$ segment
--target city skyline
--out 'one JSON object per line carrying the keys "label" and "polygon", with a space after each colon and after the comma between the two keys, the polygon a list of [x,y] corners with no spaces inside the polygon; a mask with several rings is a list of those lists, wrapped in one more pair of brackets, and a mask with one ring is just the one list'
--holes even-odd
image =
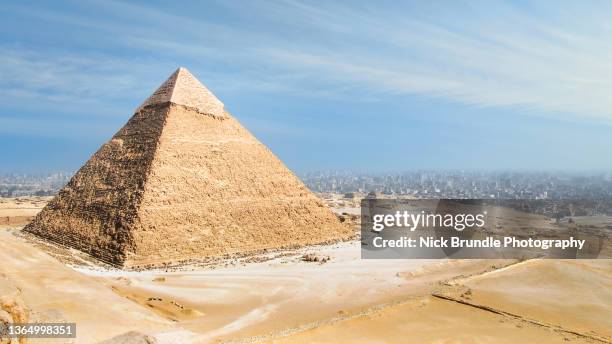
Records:
{"label": "city skyline", "polygon": [[[409,171],[390,173],[361,173],[342,171],[313,172],[297,175],[312,192],[341,194],[378,192],[386,195],[407,196],[418,198],[466,198],[477,199],[481,198],[504,199],[612,199],[612,172],[594,172],[586,173],[558,172],[478,171]],[[55,195],[72,177],[72,173],[58,173],[30,175],[18,174],[0,174],[0,197],[41,196]]]}

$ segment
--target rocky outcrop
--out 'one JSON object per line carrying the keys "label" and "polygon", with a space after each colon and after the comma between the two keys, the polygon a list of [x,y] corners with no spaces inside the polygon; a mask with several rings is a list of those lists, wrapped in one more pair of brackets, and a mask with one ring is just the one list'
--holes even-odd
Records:
{"label": "rocky outcrop", "polygon": [[[22,299],[21,298],[21,291],[4,275],[0,274],[0,324],[0,328],[6,328],[6,325],[16,323],[27,323],[29,318],[29,312]],[[27,343],[27,338],[10,338],[0,335],[0,344],[23,344]]]}
{"label": "rocky outcrop", "polygon": [[156,344],[157,342],[154,337],[147,334],[142,333],[135,331],[131,331],[126,333],[101,342],[98,344]]}

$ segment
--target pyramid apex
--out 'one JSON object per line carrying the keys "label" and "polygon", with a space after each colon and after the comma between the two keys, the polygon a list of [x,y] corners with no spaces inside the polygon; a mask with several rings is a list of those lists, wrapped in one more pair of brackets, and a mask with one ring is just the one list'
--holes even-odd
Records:
{"label": "pyramid apex", "polygon": [[137,111],[146,106],[168,102],[193,108],[199,112],[215,116],[222,117],[226,116],[223,103],[205,86],[192,74],[184,67],[180,66],[149,98],[138,107]]}

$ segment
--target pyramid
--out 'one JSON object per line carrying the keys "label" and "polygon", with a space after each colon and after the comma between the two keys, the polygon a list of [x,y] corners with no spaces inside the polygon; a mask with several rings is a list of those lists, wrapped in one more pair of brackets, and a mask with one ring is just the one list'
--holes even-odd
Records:
{"label": "pyramid", "polygon": [[341,224],[332,212],[300,182],[268,148],[261,143],[224,110],[224,105],[186,69],[180,67],[136,110],[125,126],[97,151],[24,230],[43,238],[85,252],[102,261],[125,268],[148,268],[228,254],[245,254],[269,249],[303,246],[350,237],[353,230]]}

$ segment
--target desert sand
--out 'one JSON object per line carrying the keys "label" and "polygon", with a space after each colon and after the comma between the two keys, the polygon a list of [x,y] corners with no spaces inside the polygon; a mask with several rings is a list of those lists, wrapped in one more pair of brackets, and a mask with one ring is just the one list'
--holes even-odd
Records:
{"label": "desert sand", "polygon": [[[513,260],[360,260],[359,241],[349,241],[290,250],[273,251],[255,256],[233,257],[173,268],[144,271],[125,271],[101,265],[79,251],[49,244],[20,231],[21,225],[0,225],[0,290],[5,301],[10,298],[19,303],[30,321],[41,320],[76,321],[78,336],[75,343],[127,343],[148,340],[159,343],[272,342],[334,343],[343,342],[489,343],[542,342],[611,343],[612,285],[612,262],[608,260],[529,260],[521,262]],[[4,199],[3,206],[5,216],[21,216],[23,210],[16,206],[17,201]],[[44,202],[27,203],[22,198],[19,203],[40,208]]]}
{"label": "desert sand", "polygon": [[33,196],[29,197],[9,198],[0,198],[0,226],[22,226],[28,223],[39,213],[41,209],[52,197],[44,197]]}
{"label": "desert sand", "polygon": [[335,343],[340,337],[345,342],[360,343],[406,342],[423,343],[555,343],[567,342],[588,343],[607,343],[611,342],[610,329],[610,265],[609,261],[582,261],[578,264],[572,261],[531,260],[466,278],[460,278],[432,290],[430,295],[353,318],[328,324],[273,341],[280,343]]}

